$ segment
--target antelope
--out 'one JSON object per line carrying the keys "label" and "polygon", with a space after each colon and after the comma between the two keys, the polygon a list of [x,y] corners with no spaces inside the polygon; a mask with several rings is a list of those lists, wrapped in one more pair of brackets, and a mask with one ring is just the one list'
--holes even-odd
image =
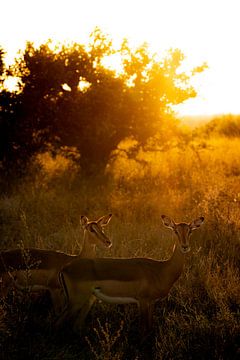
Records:
{"label": "antelope", "polygon": [[14,249],[0,252],[0,277],[2,277],[2,294],[5,297],[13,283],[20,290],[28,288],[32,291],[47,290],[49,291],[55,313],[57,314],[61,308],[62,302],[62,289],[58,279],[58,273],[62,267],[73,260],[84,258],[94,258],[96,255],[96,246],[101,246],[106,248],[110,248],[112,244],[108,237],[104,234],[103,229],[110,221],[112,214],[101,217],[96,221],[91,221],[85,216],[81,216],[80,221],[84,231],[82,249],[79,255],[71,255],[56,251],[31,248],[22,250],[20,249]]}
{"label": "antelope", "polygon": [[59,279],[63,286],[67,302],[67,306],[58,319],[57,326],[62,325],[65,320],[72,320],[75,316],[74,328],[80,330],[95,298],[97,298],[105,302],[117,304],[133,303],[138,305],[140,312],[141,325],[144,333],[151,329],[153,321],[153,306],[156,301],[167,296],[170,290],[182,273],[186,254],[190,250],[189,241],[192,231],[198,228],[203,223],[204,218],[200,217],[189,223],[182,222],[177,224],[167,216],[162,215],[162,220],[164,225],[174,231],[176,238],[172,255],[168,260],[163,261],[155,260],[148,258],[108,258],[86,259],[77,259],[63,267],[59,275]]}

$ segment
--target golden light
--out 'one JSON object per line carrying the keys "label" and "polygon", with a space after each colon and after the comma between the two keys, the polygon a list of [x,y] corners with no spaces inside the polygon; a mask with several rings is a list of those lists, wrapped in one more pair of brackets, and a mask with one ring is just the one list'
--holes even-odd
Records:
{"label": "golden light", "polygon": [[195,99],[190,100],[176,109],[180,114],[240,113],[240,103],[238,97],[238,92],[240,77],[240,52],[238,36],[240,32],[239,11],[239,0],[181,0],[137,0],[128,1],[96,0],[83,1],[75,0],[61,1],[53,0],[49,1],[13,0],[10,5],[6,0],[1,6],[2,15],[0,26],[0,43],[8,52],[8,60],[14,56],[19,48],[23,48],[27,40],[33,41],[39,44],[50,38],[56,41],[76,41],[81,43],[86,42],[91,31],[97,26],[112,37],[115,44],[119,44],[124,37],[128,38],[132,47],[147,41],[153,51],[161,53],[170,48],[180,48],[186,56],[190,68],[202,64],[205,60],[209,65],[209,70],[194,79],[194,85],[200,95]]}
{"label": "golden light", "polygon": [[9,90],[10,91],[17,91],[18,89],[18,83],[19,79],[14,77],[8,77],[4,82],[3,87]]}

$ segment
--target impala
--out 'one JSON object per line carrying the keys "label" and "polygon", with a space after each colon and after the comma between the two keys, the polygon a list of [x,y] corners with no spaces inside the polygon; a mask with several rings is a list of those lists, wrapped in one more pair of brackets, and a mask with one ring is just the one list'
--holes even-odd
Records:
{"label": "impala", "polygon": [[62,267],[73,260],[76,260],[82,258],[94,258],[96,255],[96,246],[100,246],[110,248],[112,244],[108,237],[104,234],[103,229],[109,222],[112,215],[110,214],[100,218],[96,221],[89,221],[86,216],[81,216],[80,221],[84,231],[82,249],[79,255],[71,255],[56,251],[31,248],[22,250],[18,249],[9,250],[0,252],[0,277],[2,277],[2,295],[6,295],[12,285],[15,285],[17,288],[22,290],[28,288],[33,291],[45,290],[49,290],[55,312],[57,313],[62,304],[62,289],[58,280],[58,273]]}
{"label": "impala", "polygon": [[176,239],[172,255],[168,260],[160,261],[147,258],[108,258],[86,259],[76,259],[62,269],[59,275],[59,279],[63,286],[68,305],[59,317],[57,325],[61,325],[64,321],[73,319],[76,314],[78,314],[74,324],[76,328],[82,327],[85,318],[90,310],[92,301],[95,297],[103,301],[110,303],[136,303],[139,307],[142,327],[144,332],[150,329],[152,325],[153,304],[158,300],[166,297],[173,285],[182,273],[186,253],[190,250],[189,243],[189,239],[193,230],[197,229],[203,222],[204,218],[200,217],[190,223],[176,223],[167,216],[162,215],[163,224],[174,231]]}

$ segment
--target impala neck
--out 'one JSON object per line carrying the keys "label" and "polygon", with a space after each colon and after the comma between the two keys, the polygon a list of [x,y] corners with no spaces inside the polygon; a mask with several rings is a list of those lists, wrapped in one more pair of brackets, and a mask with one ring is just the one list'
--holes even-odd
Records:
{"label": "impala neck", "polygon": [[173,253],[171,257],[168,261],[169,265],[168,270],[170,274],[170,281],[173,283],[179,278],[183,270],[185,259],[185,255],[181,252],[180,247],[178,243],[175,243],[173,250]]}
{"label": "impala neck", "polygon": [[84,229],[83,243],[82,250],[80,254],[81,258],[95,258],[96,256],[96,246],[95,244],[91,244],[89,239],[89,235],[87,231],[85,230]]}

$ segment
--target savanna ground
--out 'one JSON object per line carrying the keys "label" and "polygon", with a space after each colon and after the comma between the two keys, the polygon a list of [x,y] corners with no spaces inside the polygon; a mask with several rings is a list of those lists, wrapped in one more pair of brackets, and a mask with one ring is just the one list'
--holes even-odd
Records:
{"label": "savanna ground", "polygon": [[192,359],[236,359],[240,357],[239,337],[240,331],[239,313],[240,297],[239,279],[240,199],[240,138],[236,136],[230,137],[220,132],[194,135],[189,129],[184,144],[177,142],[158,150],[140,151],[134,159],[128,159],[125,151],[121,151],[108,168],[108,178],[103,181],[96,179],[90,183],[78,176],[74,164],[58,156],[53,160],[48,154],[35,160],[43,163],[42,171],[32,168],[32,174],[22,182],[17,183],[11,193],[1,195],[0,206],[1,248],[36,247],[61,250],[70,253],[77,253],[82,239],[79,217],[82,213],[93,219],[110,212],[114,215],[106,231],[113,241],[113,248],[109,251],[98,250],[98,256],[123,257],[150,257],[163,260],[170,256],[174,242],[174,234],[163,227],[160,215],[165,214],[179,221],[190,221],[199,216],[205,216],[205,225],[193,234],[191,241],[191,252],[187,254],[184,272],[172,289],[168,297],[155,305],[154,328],[147,341],[141,344],[139,340],[137,308],[133,305],[110,305],[96,302],[87,319],[83,335],[74,334],[69,327],[56,332],[50,303],[47,297],[32,299],[31,294],[14,292],[1,304],[0,343],[0,355],[2,359]]}

